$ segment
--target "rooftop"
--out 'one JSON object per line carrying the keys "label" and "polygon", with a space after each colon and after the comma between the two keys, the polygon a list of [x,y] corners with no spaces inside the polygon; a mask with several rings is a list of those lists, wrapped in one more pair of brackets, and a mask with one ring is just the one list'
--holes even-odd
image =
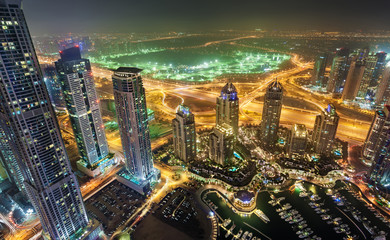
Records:
{"label": "rooftop", "polygon": [[135,74],[139,73],[144,70],[142,69],[141,69],[134,67],[120,67],[117,69],[112,71],[117,72],[133,73]]}
{"label": "rooftop", "polygon": [[283,89],[282,85],[276,80],[275,81],[271,83],[268,87],[269,90],[276,92],[281,92]]}
{"label": "rooftop", "polygon": [[228,83],[222,88],[221,93],[224,94],[228,94],[237,93],[236,87],[232,84],[234,83]]}

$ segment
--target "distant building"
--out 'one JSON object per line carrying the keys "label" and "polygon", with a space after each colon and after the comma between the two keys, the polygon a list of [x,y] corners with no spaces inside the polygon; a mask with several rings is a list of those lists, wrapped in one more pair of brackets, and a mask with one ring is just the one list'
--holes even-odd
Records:
{"label": "distant building", "polygon": [[389,101],[390,97],[390,67],[386,67],[384,70],[383,75],[383,77],[382,77],[376,92],[375,101],[376,105],[380,108],[382,108],[384,104],[385,104]]}
{"label": "distant building", "polygon": [[342,93],[342,100],[346,100],[351,101],[355,100],[356,96],[357,96],[360,84],[362,80],[364,71],[365,69],[365,65],[364,61],[358,60],[356,59],[351,62],[351,64],[347,77],[343,92]]}
{"label": "distant building", "polygon": [[194,115],[190,111],[188,107],[184,105],[180,105],[178,109],[176,114],[176,118],[172,120],[173,134],[173,140],[174,152],[175,156],[182,160],[182,161],[187,162],[196,158],[196,136]]}
{"label": "distant building", "polygon": [[275,81],[267,87],[266,92],[264,98],[264,102],[262,115],[262,119],[260,127],[260,138],[265,146],[274,146],[278,139],[278,131],[280,118],[281,114],[283,94],[283,90],[282,85],[277,81]]}
{"label": "distant building", "polygon": [[[61,59],[54,63],[58,73],[70,118],[75,138],[78,148],[80,154],[81,162],[78,162],[78,168],[89,176],[94,177],[104,172],[106,167],[110,167],[113,163],[113,159],[108,159],[109,150],[100,109],[99,99],[96,91],[90,63],[88,59],[82,59],[79,47],[71,47],[60,52]],[[97,171],[89,171],[86,169],[97,169]]]}
{"label": "distant building", "polygon": [[333,104],[329,104],[327,108],[323,111],[322,111],[321,115],[317,115],[315,122],[313,133],[312,140],[314,147],[315,152],[320,154],[329,155],[332,153],[334,142],[339,121],[339,117]]}
{"label": "distant building", "polygon": [[146,101],[145,91],[140,73],[141,69],[129,67],[121,67],[116,70],[112,76],[117,120],[119,128],[125,160],[126,169],[124,169],[118,173],[119,178],[118,180],[142,194],[148,194],[151,190],[151,185],[160,178],[159,171],[153,167],[153,158],[150,139],[150,133],[148,121],[148,115]]}
{"label": "distant building", "polygon": [[233,129],[230,125],[226,124],[217,125],[212,132],[209,137],[209,158],[213,161],[221,165],[225,165],[231,161],[233,157],[233,153],[234,137]]}
{"label": "distant building", "polygon": [[318,86],[322,87],[326,86],[327,82],[327,79],[325,75],[327,63],[328,63],[328,59],[329,57],[327,53],[321,53],[317,58],[314,66],[313,73],[312,84]]}
{"label": "distant building", "polygon": [[349,49],[345,48],[341,48],[337,50],[336,54],[332,62],[331,70],[328,82],[327,91],[330,93],[341,93],[343,89],[345,81],[347,77],[349,66]]}
{"label": "distant building", "polygon": [[374,96],[375,96],[376,90],[382,78],[382,75],[385,68],[386,58],[387,54],[383,52],[381,52],[374,54],[370,54],[366,59],[365,64],[365,68],[362,79],[359,86],[357,97],[357,99],[364,100],[373,100]]}
{"label": "distant building", "polygon": [[44,79],[49,95],[52,104],[55,108],[57,110],[64,110],[66,106],[65,107],[65,103],[61,88],[61,84],[55,67],[54,65],[46,64],[42,64],[41,67]]}
{"label": "distant building", "polygon": [[302,124],[294,124],[293,129],[292,127],[291,134],[289,144],[289,151],[288,151],[290,158],[303,158],[304,155],[306,150],[308,133],[307,134],[306,126]]}
{"label": "distant building", "polygon": [[362,150],[362,154],[365,160],[368,165],[372,165],[377,151],[378,151],[378,146],[380,146],[382,141],[384,141],[383,137],[386,136],[386,132],[390,129],[390,115],[389,106],[385,104],[384,110],[376,111],[374,118],[371,125]]}
{"label": "distant building", "polygon": [[239,116],[239,100],[237,95],[237,91],[235,87],[232,83],[228,83],[222,88],[221,95],[217,98],[216,107],[216,125],[228,124],[233,128],[233,132],[236,138],[238,136]]}

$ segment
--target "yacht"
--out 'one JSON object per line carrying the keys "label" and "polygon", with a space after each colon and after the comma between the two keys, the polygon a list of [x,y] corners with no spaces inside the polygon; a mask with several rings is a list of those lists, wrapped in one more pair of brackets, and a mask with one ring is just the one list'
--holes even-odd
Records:
{"label": "yacht", "polygon": [[256,216],[257,216],[266,223],[267,223],[271,220],[264,214],[264,212],[258,209],[257,208],[254,212]]}
{"label": "yacht", "polygon": [[231,222],[231,219],[229,218],[227,219],[225,219],[222,224],[223,227],[227,227]]}
{"label": "yacht", "polygon": [[241,228],[238,233],[235,237],[238,239],[239,239],[243,231]]}
{"label": "yacht", "polygon": [[251,239],[253,235],[251,231],[248,235],[246,240],[251,240]]}
{"label": "yacht", "polygon": [[241,240],[246,240],[247,234],[248,236],[248,231],[244,231],[246,232],[242,235]]}

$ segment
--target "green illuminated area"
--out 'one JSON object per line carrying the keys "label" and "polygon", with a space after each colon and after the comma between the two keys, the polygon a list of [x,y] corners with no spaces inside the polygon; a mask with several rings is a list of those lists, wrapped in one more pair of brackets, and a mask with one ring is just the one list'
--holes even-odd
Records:
{"label": "green illuminated area", "polygon": [[165,79],[200,82],[205,81],[211,81],[220,76],[230,74],[247,74],[262,73],[278,69],[279,65],[285,61],[290,59],[290,56],[285,54],[265,52],[261,50],[230,44],[233,42],[226,42],[208,45],[198,45],[175,48],[162,46],[155,42],[156,46],[150,45],[140,45],[138,49],[134,48],[127,53],[113,54],[104,54],[102,53],[91,56],[91,62],[96,63],[104,67],[114,69],[121,66],[132,66],[144,69],[144,74],[148,74],[148,77],[161,80]]}

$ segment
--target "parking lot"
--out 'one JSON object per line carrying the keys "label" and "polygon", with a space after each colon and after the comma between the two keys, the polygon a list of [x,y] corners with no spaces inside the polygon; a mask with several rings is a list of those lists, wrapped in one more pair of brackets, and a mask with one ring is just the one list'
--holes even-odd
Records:
{"label": "parking lot", "polygon": [[114,181],[86,201],[86,207],[89,215],[95,218],[102,223],[104,230],[106,234],[110,235],[119,227],[124,224],[129,217],[135,212],[137,208],[141,206],[145,201],[144,197],[130,188],[124,185],[117,181]]}

